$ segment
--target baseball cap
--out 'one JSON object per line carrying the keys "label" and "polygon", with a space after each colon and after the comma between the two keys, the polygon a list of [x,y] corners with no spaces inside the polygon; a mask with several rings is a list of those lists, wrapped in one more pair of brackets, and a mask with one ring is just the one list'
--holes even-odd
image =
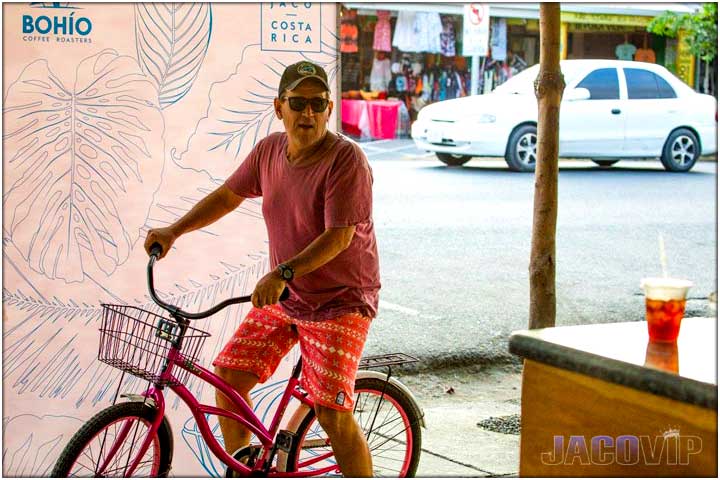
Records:
{"label": "baseball cap", "polygon": [[278,98],[287,90],[293,90],[303,81],[311,78],[320,81],[327,91],[330,91],[325,70],[320,66],[311,62],[305,61],[300,61],[287,67],[282,75],[278,90]]}

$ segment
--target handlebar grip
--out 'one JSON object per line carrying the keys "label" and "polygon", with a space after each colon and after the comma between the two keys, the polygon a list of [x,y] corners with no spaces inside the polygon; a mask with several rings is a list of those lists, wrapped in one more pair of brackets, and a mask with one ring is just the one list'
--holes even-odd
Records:
{"label": "handlebar grip", "polygon": [[288,288],[286,286],[285,288],[281,294],[279,301],[283,301],[288,299],[290,295],[290,292]]}
{"label": "handlebar grip", "polygon": [[163,251],[162,246],[158,243],[156,242],[151,245],[150,252],[150,256],[154,256],[157,258],[159,258]]}

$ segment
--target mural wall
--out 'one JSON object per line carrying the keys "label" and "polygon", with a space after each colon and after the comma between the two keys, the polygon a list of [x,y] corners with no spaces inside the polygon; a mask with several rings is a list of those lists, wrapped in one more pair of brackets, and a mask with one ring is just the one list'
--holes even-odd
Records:
{"label": "mural wall", "polygon": [[[3,268],[3,474],[7,476],[45,476],[72,434],[95,413],[111,404],[122,373],[96,360],[102,303],[129,304],[154,309],[146,291],[144,239],[148,229],[170,224],[223,182],[261,138],[283,127],[274,115],[272,102],[284,67],[304,58],[325,66],[334,86],[337,69],[335,4],[307,3],[225,4],[105,4],[40,2],[3,4]],[[179,239],[168,256],[157,265],[155,285],[162,298],[189,311],[202,310],[228,297],[248,294],[268,267],[267,242],[259,201],[248,201],[218,223]],[[219,476],[225,468],[209,454],[190,414],[169,391],[168,410],[175,435],[174,476]],[[244,316],[247,306],[234,306],[195,326],[212,333],[199,360],[207,367]],[[256,411],[269,416],[296,354],[292,354],[269,382],[255,390]],[[193,382],[190,388],[203,403],[214,403],[214,390]],[[123,392],[139,391],[147,384],[126,374],[119,389]]]}

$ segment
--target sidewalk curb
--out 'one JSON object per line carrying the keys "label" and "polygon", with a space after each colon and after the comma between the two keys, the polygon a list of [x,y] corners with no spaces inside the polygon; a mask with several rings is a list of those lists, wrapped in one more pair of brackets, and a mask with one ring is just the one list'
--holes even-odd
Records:
{"label": "sidewalk curb", "polygon": [[487,356],[487,354],[480,352],[467,352],[462,354],[454,353],[449,353],[432,356],[423,356],[415,355],[420,362],[404,364],[393,367],[393,371],[399,374],[411,375],[421,373],[428,373],[456,368],[473,366],[490,368],[502,366],[513,367],[522,367],[522,359],[508,352],[504,354]]}

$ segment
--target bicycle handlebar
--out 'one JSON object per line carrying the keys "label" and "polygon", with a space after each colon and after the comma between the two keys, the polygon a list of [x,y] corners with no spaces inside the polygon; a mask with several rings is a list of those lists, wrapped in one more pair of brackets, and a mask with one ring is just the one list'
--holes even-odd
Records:
{"label": "bicycle handlebar", "polygon": [[[196,320],[208,317],[233,304],[246,303],[251,301],[251,296],[234,297],[226,300],[205,311],[196,313],[185,312],[178,307],[168,304],[159,299],[155,291],[154,287],[153,268],[156,261],[162,253],[162,248],[159,243],[155,243],[151,246],[150,253],[150,257],[147,269],[147,279],[149,292],[152,299],[157,305],[175,315],[188,319]],[[282,301],[288,298],[290,293],[287,286],[282,293],[279,300]]]}

